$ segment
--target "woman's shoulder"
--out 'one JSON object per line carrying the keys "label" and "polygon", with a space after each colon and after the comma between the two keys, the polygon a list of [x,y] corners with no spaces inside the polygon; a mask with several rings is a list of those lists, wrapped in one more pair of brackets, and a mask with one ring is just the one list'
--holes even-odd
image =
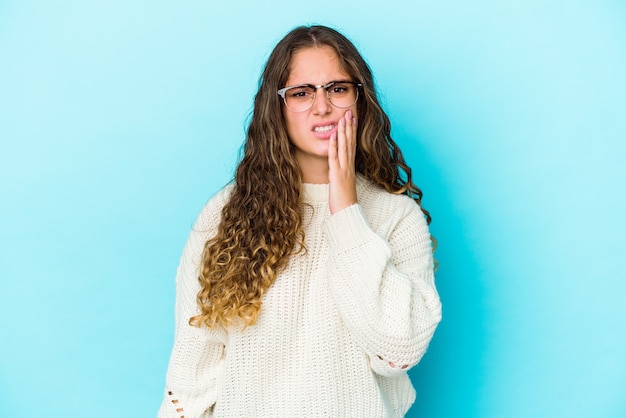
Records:
{"label": "woman's shoulder", "polygon": [[218,224],[221,218],[221,213],[223,208],[229,200],[233,190],[234,186],[231,182],[216,192],[206,201],[199,214],[196,221],[196,229],[200,229],[202,230]]}
{"label": "woman's shoulder", "polygon": [[391,193],[379,185],[374,183],[360,174],[357,178],[357,188],[359,203],[366,208],[371,208],[375,210],[391,211],[395,212],[399,211],[403,212],[408,211],[422,211],[416,201],[405,194]]}
{"label": "woman's shoulder", "polygon": [[381,234],[386,236],[396,229],[397,225],[402,224],[409,225],[412,232],[421,231],[425,234],[428,234],[428,223],[425,215],[418,203],[408,195],[391,193],[380,186],[364,178],[361,178],[357,187],[358,201],[371,227],[376,230]]}
{"label": "woman's shoulder", "polygon": [[220,206],[223,207],[230,198],[231,195],[234,188],[234,183],[230,182],[224,186],[212,195],[206,202],[205,207],[209,206],[210,207]]}

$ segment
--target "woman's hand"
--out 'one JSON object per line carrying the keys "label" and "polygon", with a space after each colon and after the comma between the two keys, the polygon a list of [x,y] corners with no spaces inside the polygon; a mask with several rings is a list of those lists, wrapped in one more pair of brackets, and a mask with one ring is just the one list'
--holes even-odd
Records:
{"label": "woman's hand", "polygon": [[357,203],[355,162],[357,125],[351,110],[348,110],[338,123],[337,133],[333,134],[330,139],[328,155],[329,165],[329,204],[331,215],[353,204]]}

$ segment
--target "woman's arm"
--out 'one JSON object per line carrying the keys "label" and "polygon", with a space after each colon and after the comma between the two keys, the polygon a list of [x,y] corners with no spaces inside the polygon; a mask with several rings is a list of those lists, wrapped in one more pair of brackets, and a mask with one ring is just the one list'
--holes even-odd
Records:
{"label": "woman's arm", "polygon": [[360,205],[356,204],[348,207],[330,217],[325,224],[325,231],[331,245],[330,264],[330,288],[337,307],[352,336],[369,358],[372,369],[378,374],[392,376],[406,371],[421,359],[441,318],[441,306],[434,282],[432,247],[426,221],[418,205],[407,198],[394,212],[389,221],[395,223],[377,231],[372,230]]}
{"label": "woman's arm", "polygon": [[189,325],[189,319],[199,313],[196,298],[199,288],[198,275],[201,256],[205,242],[213,235],[219,221],[223,193],[220,193],[209,202],[200,213],[185,245],[176,276],[175,333],[174,344],[167,373],[165,395],[159,411],[158,418],[189,418],[210,417],[215,403],[223,365],[223,355],[226,342],[226,332],[222,329],[211,330],[206,328],[200,328]]}

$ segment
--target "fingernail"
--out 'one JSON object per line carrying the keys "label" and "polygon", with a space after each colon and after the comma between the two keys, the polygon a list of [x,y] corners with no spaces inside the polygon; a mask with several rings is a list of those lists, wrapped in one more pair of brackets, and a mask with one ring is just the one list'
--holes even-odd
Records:
{"label": "fingernail", "polygon": [[353,125],[356,125],[357,120],[356,117],[353,117],[352,120]]}
{"label": "fingernail", "polygon": [[345,118],[344,120],[343,118],[339,120],[339,124],[340,126],[344,126],[346,122],[345,123]]}
{"label": "fingernail", "polygon": [[348,110],[346,114],[346,118],[349,119],[353,118],[352,117],[352,111],[350,110]]}

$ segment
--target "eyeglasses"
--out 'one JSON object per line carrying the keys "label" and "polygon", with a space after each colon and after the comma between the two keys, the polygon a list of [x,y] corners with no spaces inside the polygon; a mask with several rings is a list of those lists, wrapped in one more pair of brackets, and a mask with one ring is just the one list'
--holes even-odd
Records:
{"label": "eyeglasses", "polygon": [[311,108],[315,100],[317,90],[321,88],[325,90],[329,102],[334,106],[340,108],[347,108],[355,104],[358,98],[359,91],[363,86],[361,83],[348,81],[332,81],[325,85],[299,84],[301,85],[288,86],[278,90],[277,94],[282,97],[285,104],[291,111],[298,112],[302,112]]}

